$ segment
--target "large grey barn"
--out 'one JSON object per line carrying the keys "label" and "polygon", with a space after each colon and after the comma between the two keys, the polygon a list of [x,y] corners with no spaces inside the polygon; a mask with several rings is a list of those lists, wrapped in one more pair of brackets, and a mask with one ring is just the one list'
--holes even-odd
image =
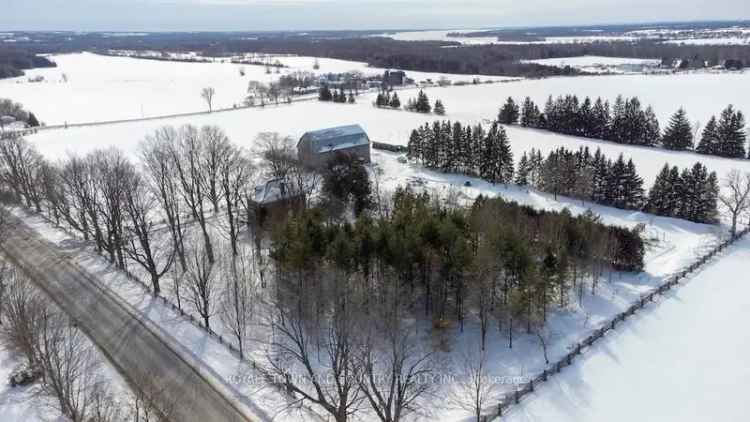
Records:
{"label": "large grey barn", "polygon": [[371,161],[370,156],[370,139],[362,128],[358,125],[350,125],[307,132],[302,136],[297,145],[299,159],[304,163],[316,168],[323,167],[334,156],[339,153],[349,154],[355,156],[368,163]]}

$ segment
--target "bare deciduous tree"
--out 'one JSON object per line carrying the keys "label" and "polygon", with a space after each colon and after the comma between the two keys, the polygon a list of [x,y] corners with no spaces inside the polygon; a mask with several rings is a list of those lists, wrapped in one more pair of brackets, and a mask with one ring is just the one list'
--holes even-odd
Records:
{"label": "bare deciduous tree", "polygon": [[100,374],[101,362],[94,347],[80,330],[70,324],[64,316],[52,311],[47,311],[41,317],[41,329],[35,347],[37,362],[42,372],[42,384],[39,392],[49,398],[52,407],[73,422],[87,422],[95,406],[96,399],[104,387],[104,381]]}
{"label": "bare deciduous tree", "polygon": [[254,321],[258,300],[258,272],[255,263],[256,254],[251,250],[244,250],[239,253],[223,257],[222,262],[222,278],[226,281],[220,302],[220,316],[225,328],[229,330],[236,339],[241,358],[245,356],[245,348],[251,334],[251,327]]}
{"label": "bare deciduous tree", "polygon": [[283,137],[279,134],[275,132],[264,132],[257,135],[256,142],[256,154],[263,159],[264,170],[267,177],[277,179],[286,179],[292,169],[295,165],[296,157],[292,139],[288,137]]}
{"label": "bare deciduous tree", "polygon": [[181,203],[179,195],[179,179],[174,172],[175,166],[173,162],[173,155],[169,152],[174,149],[178,138],[178,132],[173,127],[162,127],[144,141],[140,147],[142,160],[145,168],[145,172],[152,190],[157,196],[171,234],[173,245],[183,273],[187,266],[185,254],[185,229],[182,220]]}
{"label": "bare deciduous tree", "polygon": [[486,352],[480,349],[477,351],[464,353],[461,364],[461,370],[458,375],[458,380],[452,401],[458,407],[474,414],[476,422],[482,422],[482,412],[494,393],[496,386],[490,376],[487,366],[487,356]]}
{"label": "bare deciduous tree", "polygon": [[209,110],[209,112],[212,112],[213,99],[215,95],[215,89],[212,87],[206,87],[201,90],[201,98],[207,103]]}
{"label": "bare deciduous tree", "polygon": [[725,193],[720,193],[719,197],[719,201],[726,209],[732,221],[731,230],[732,238],[736,235],[738,222],[739,218],[750,210],[750,173],[741,174],[738,170],[732,170],[724,179],[723,185]]}
{"label": "bare deciduous tree", "polygon": [[42,194],[40,181],[43,158],[29,142],[22,138],[9,138],[0,140],[0,163],[5,169],[0,175],[6,185],[10,186],[17,202],[24,202],[29,208],[33,208],[38,212],[42,212]]}
{"label": "bare deciduous tree", "polygon": [[24,357],[29,365],[34,365],[37,358],[35,347],[40,331],[40,320],[46,312],[46,303],[27,279],[19,274],[13,267],[6,272],[4,305],[5,320],[0,329],[0,334],[11,351]]}
{"label": "bare deciduous tree", "polygon": [[305,292],[305,298],[293,293],[288,298],[275,300],[271,323],[274,333],[271,341],[268,359],[270,372],[283,381],[288,391],[322,407],[337,422],[346,422],[361,409],[364,398],[360,386],[364,361],[358,358],[359,327],[362,322],[361,303],[357,303],[353,296],[354,289],[347,278],[339,275],[332,275],[322,288],[326,290],[325,297],[331,301],[324,304],[315,303]]}
{"label": "bare deciduous tree", "polygon": [[208,196],[205,189],[205,181],[206,175],[201,166],[204,146],[199,131],[194,126],[186,125],[180,131],[179,140],[170,151],[175,168],[180,184],[180,193],[192,216],[199,224],[202,231],[206,255],[211,265],[215,261],[211,239],[208,231],[205,207],[205,203]]}
{"label": "bare deciduous tree", "polygon": [[188,264],[187,277],[189,296],[190,301],[202,319],[206,328],[210,328],[210,318],[214,313],[214,303],[217,292],[217,282],[213,264],[209,258],[206,250],[198,245],[194,245],[192,249],[188,254]]}
{"label": "bare deciduous tree", "polygon": [[147,188],[144,180],[138,173],[131,173],[125,182],[124,203],[125,210],[129,223],[126,229],[128,237],[124,248],[128,257],[140,265],[143,269],[147,271],[151,279],[153,292],[156,296],[161,293],[160,281],[161,277],[168,272],[174,262],[175,248],[167,242],[166,244],[155,239],[154,228],[152,221],[153,213],[156,208],[156,199]]}
{"label": "bare deciduous tree", "polygon": [[226,209],[226,216],[230,243],[234,256],[238,255],[238,238],[240,229],[239,214],[246,193],[251,187],[251,182],[254,178],[254,168],[241,149],[231,146],[228,150],[221,164],[219,171],[220,186]]}
{"label": "bare deciduous tree", "polygon": [[359,383],[362,392],[380,420],[384,422],[399,422],[412,413],[417,412],[420,408],[417,403],[418,398],[432,390],[435,386],[430,383],[428,375],[432,373],[432,353],[422,350],[412,328],[403,326],[400,317],[392,323],[380,328],[390,327],[386,330],[381,330],[375,335],[370,335],[363,343],[361,358],[362,374]]}

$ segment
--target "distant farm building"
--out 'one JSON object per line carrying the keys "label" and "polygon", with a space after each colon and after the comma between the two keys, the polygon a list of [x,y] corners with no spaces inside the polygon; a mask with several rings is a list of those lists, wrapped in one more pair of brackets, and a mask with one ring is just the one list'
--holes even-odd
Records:
{"label": "distant farm building", "polygon": [[405,84],[406,80],[406,75],[404,71],[394,71],[386,70],[384,74],[383,80],[383,84],[387,86],[401,86]]}
{"label": "distant farm building", "polygon": [[354,156],[367,163],[371,162],[370,149],[370,139],[364,130],[358,125],[350,125],[308,132],[303,135],[297,144],[298,154],[298,158],[305,164],[315,168],[319,168],[324,167],[327,162],[337,154],[345,154]]}

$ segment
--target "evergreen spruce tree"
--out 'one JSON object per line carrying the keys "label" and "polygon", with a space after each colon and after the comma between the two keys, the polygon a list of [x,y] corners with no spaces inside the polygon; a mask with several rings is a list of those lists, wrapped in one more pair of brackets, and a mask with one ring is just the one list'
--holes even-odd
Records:
{"label": "evergreen spruce tree", "polygon": [[519,161],[518,168],[515,179],[515,184],[522,186],[528,186],[529,184],[530,164],[527,153],[524,152]]}
{"label": "evergreen spruce tree", "polygon": [[600,149],[597,149],[592,160],[592,167],[593,171],[592,178],[592,191],[590,199],[594,202],[602,204],[606,204],[609,175],[608,176],[609,166],[606,157],[602,154]]}
{"label": "evergreen spruce tree", "polygon": [[464,131],[462,125],[458,122],[453,124],[451,135],[451,162],[449,170],[447,171],[463,173],[463,165],[465,161],[466,147],[463,140],[464,136]]}
{"label": "evergreen spruce tree", "polygon": [[420,132],[422,128],[418,129],[412,130],[407,146],[407,157],[410,159],[419,161],[420,163],[423,162],[422,149],[423,146],[422,141],[422,136]]}
{"label": "evergreen spruce tree", "polygon": [[618,95],[612,108],[610,131],[610,137],[606,139],[619,143],[629,143],[627,136],[626,120],[625,105],[625,101],[621,95]]}
{"label": "evergreen spruce tree", "polygon": [[498,144],[499,142],[498,150],[499,154],[498,158],[499,164],[499,172],[500,178],[498,181],[505,184],[512,182],[515,168],[514,165],[513,154],[509,143],[507,134],[504,128],[500,125],[498,132]]}
{"label": "evergreen spruce tree", "polygon": [[524,127],[539,127],[539,109],[531,99],[530,97],[526,97],[523,104],[522,108],[521,119],[521,125]]}
{"label": "evergreen spruce tree", "polygon": [[384,99],[383,94],[379,92],[376,98],[375,105],[378,107],[382,107],[384,103]]}
{"label": "evergreen spruce tree", "polygon": [[670,170],[667,185],[666,200],[664,206],[665,211],[663,215],[668,216],[678,216],[681,212],[683,200],[683,193],[685,189],[683,187],[679,168],[677,166],[673,166]]}
{"label": "evergreen spruce tree", "polygon": [[445,108],[442,102],[438,99],[435,103],[433,110],[436,115],[442,116],[446,114]]}
{"label": "evergreen spruce tree", "polygon": [[702,131],[701,139],[696,149],[697,153],[712,155],[718,155],[721,142],[716,118],[713,115]]}
{"label": "evergreen spruce tree", "polygon": [[28,117],[28,121],[27,122],[29,126],[33,128],[35,127],[39,127],[41,125],[40,124],[37,118],[34,114],[33,112],[30,112]]}
{"label": "evergreen spruce tree", "polygon": [[333,94],[327,85],[325,85],[319,89],[319,100],[322,101],[332,101],[333,97]]}
{"label": "evergreen spruce tree", "polygon": [[518,123],[519,115],[520,113],[518,105],[515,102],[512,97],[508,97],[507,101],[501,109],[498,116],[498,121],[503,124],[512,125]]}
{"label": "evergreen spruce tree", "polygon": [[430,113],[432,108],[428,97],[422,90],[420,90],[415,104],[415,111],[422,113]]}
{"label": "evergreen spruce tree", "polygon": [[669,124],[662,137],[662,145],[666,148],[672,150],[680,150],[678,151],[688,150],[693,148],[693,140],[692,127],[688,120],[684,109],[680,108],[671,118]]}
{"label": "evergreen spruce tree", "polygon": [[580,107],[577,114],[577,121],[576,128],[577,135],[585,137],[593,137],[594,131],[594,125],[593,127],[594,120],[593,107],[590,98],[586,97]]}
{"label": "evergreen spruce tree", "polygon": [[594,138],[603,139],[609,139],[609,130],[611,117],[610,115],[609,102],[602,102],[601,98],[597,98],[592,110],[591,136]]}
{"label": "evergreen spruce tree", "polygon": [[394,92],[390,100],[389,106],[396,109],[400,108],[401,106],[400,100],[397,93],[395,92]]}
{"label": "evergreen spruce tree", "polygon": [[356,102],[355,98],[352,92],[350,92],[348,96],[348,103],[353,104]]}
{"label": "evergreen spruce tree", "polygon": [[670,187],[669,182],[670,168],[668,164],[666,164],[656,178],[653,186],[649,192],[647,203],[645,207],[646,211],[658,215],[668,215],[669,212],[668,195]]}
{"label": "evergreen spruce tree", "polygon": [[625,195],[625,201],[622,208],[629,209],[639,209],[643,206],[644,198],[643,180],[638,174],[632,159],[629,159],[627,163],[625,177],[624,176],[625,183],[625,187],[624,191]]}
{"label": "evergreen spruce tree", "polygon": [[643,113],[643,139],[642,144],[648,146],[656,146],[660,141],[660,136],[661,138],[659,123],[651,106],[648,106]]}
{"label": "evergreen spruce tree", "polygon": [[745,158],[746,154],[746,135],[744,131],[745,124],[743,115],[740,111],[735,112],[732,105],[729,105],[721,114],[718,125],[718,132],[720,143],[718,155],[733,158]]}

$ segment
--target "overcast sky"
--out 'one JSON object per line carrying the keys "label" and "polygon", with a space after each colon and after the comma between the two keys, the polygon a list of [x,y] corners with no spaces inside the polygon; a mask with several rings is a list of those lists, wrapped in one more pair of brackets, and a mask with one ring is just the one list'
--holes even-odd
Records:
{"label": "overcast sky", "polygon": [[484,27],[562,25],[720,19],[750,19],[750,0],[384,0],[0,0],[0,30],[167,31],[251,31],[258,30],[375,29],[477,28]]}

